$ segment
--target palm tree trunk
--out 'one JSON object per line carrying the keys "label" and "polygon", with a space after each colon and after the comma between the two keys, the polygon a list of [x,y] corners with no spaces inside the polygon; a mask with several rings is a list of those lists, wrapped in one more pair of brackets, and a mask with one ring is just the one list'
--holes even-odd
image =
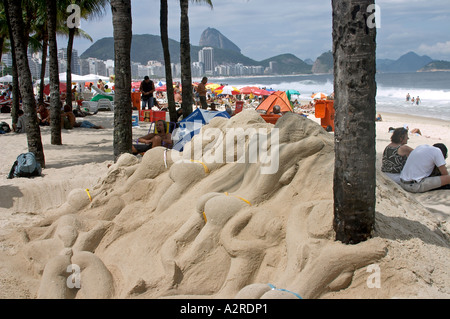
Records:
{"label": "palm tree trunk", "polygon": [[66,79],[66,104],[70,106],[72,106],[72,90],[71,71],[72,53],[74,38],[76,29],[75,27],[69,29],[69,36],[67,48],[67,58]]}
{"label": "palm tree trunk", "polygon": [[61,126],[61,113],[60,90],[59,75],[57,51],[56,26],[57,28],[57,5],[56,0],[46,0],[47,4],[48,31],[49,47],[49,57],[50,55],[49,64],[50,90],[50,115],[51,137],[51,145],[62,145]]}
{"label": "palm tree trunk", "polygon": [[183,117],[186,118],[192,111],[193,98],[192,85],[191,65],[190,52],[189,20],[188,16],[189,0],[180,0],[181,15],[180,28],[180,53],[181,71],[182,93],[182,101]]}
{"label": "palm tree trunk", "polygon": [[376,94],[375,67],[376,29],[367,27],[367,7],[375,2],[371,0],[332,0],[333,16],[334,89],[335,95],[334,105],[336,110],[335,119],[335,160],[334,183],[334,229],[336,233],[336,239],[348,244],[355,244],[370,238],[374,227],[375,217],[375,195],[376,177],[375,162],[376,158],[375,141],[375,98]]}
{"label": "palm tree trunk", "polygon": [[161,40],[163,49],[164,57],[165,69],[167,88],[167,96],[169,112],[171,122],[177,122],[177,116],[174,95],[173,82],[171,68],[171,61],[169,48],[168,37],[168,25],[167,27],[168,19],[168,7],[167,0],[161,0],[160,19],[160,26]]}
{"label": "palm tree trunk", "polygon": [[[45,77],[46,64],[48,45],[48,36],[44,34],[44,38],[42,42],[42,60],[40,78],[39,93],[39,97],[38,101],[41,102],[44,100],[44,92],[45,85],[44,81]],[[47,35],[48,33],[48,28],[47,30]]]}
{"label": "palm tree trunk", "polygon": [[24,30],[22,14],[21,1],[11,0],[4,0],[5,8],[8,18],[10,27],[12,31],[12,36],[17,63],[18,74],[21,80],[19,84],[22,101],[22,107],[27,118],[26,126],[28,150],[34,154],[37,161],[41,164],[42,168],[45,168],[45,160],[41,138],[40,129],[36,119],[37,119],[36,107],[32,83],[32,78],[28,63],[27,51]]}
{"label": "palm tree trunk", "polygon": [[8,10],[6,0],[3,0],[4,9],[8,28],[10,42],[12,61],[12,75],[13,79],[12,84],[12,91],[13,96],[11,110],[12,123],[17,125],[18,117],[18,111],[20,106],[19,99],[19,91],[18,76],[17,67],[16,56],[14,48],[14,40],[11,27],[10,22],[8,15]]}
{"label": "palm tree trunk", "polygon": [[132,113],[131,90],[131,62],[130,55],[131,49],[132,31],[131,0],[111,0],[110,5],[111,5],[113,25],[115,65],[115,96],[114,119],[114,161],[116,161],[122,153],[131,153],[132,139],[132,124],[131,117]]}
{"label": "palm tree trunk", "polygon": [[0,58],[3,54],[3,50],[5,39],[5,37],[0,37]]}

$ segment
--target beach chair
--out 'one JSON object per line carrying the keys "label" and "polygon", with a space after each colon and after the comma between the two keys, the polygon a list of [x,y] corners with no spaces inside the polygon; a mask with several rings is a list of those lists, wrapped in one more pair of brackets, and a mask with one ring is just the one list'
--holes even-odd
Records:
{"label": "beach chair", "polygon": [[113,102],[108,99],[99,99],[97,102],[97,106],[98,110],[107,110],[114,111],[114,106]]}
{"label": "beach chair", "polygon": [[[166,132],[168,133],[172,133],[175,128],[176,128],[177,124],[176,122],[166,122],[167,127],[166,128]],[[156,122],[158,121],[153,121],[155,122],[151,122],[149,129],[147,134],[154,133],[156,133]]]}

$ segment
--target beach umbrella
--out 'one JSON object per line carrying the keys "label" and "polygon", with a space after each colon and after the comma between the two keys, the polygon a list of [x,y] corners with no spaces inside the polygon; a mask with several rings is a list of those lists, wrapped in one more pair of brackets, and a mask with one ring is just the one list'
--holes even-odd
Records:
{"label": "beach umbrella", "polygon": [[259,90],[254,90],[252,93],[255,95],[267,96],[273,93],[263,89],[257,89]]}
{"label": "beach umbrella", "polygon": [[290,89],[286,91],[286,93],[288,97],[289,100],[291,100],[291,96],[294,95],[301,95],[299,94],[301,93],[296,90]]}
{"label": "beach umbrella", "polygon": [[222,85],[214,83],[207,83],[205,86],[206,88],[211,90],[212,91],[213,91]]}
{"label": "beach umbrella", "polygon": [[296,90],[290,89],[286,91],[286,94],[291,95],[300,95],[300,92]]}
{"label": "beach umbrella", "polygon": [[324,93],[321,92],[317,93],[316,93],[311,96],[312,99],[326,99],[327,97],[328,96]]}
{"label": "beach umbrella", "polygon": [[243,87],[239,89],[242,95],[243,94],[252,94],[254,90],[259,90],[259,88],[255,86],[247,86]]}
{"label": "beach umbrella", "polygon": [[213,94],[214,93],[219,94],[222,92],[224,86],[222,85],[214,89],[212,89]]}
{"label": "beach umbrella", "polygon": [[218,94],[231,95],[236,95],[241,94],[240,90],[233,86],[232,86],[226,85],[228,86],[223,86],[219,91],[219,88],[215,90],[213,91]]}

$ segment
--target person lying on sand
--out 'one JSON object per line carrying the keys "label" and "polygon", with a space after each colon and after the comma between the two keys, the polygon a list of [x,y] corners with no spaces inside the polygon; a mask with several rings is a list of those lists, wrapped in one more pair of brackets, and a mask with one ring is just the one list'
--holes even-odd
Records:
{"label": "person lying on sand", "polygon": [[64,111],[61,115],[61,128],[70,129],[74,128],[75,127],[90,128],[97,129],[104,129],[104,127],[102,126],[98,126],[88,121],[76,122],[76,119],[71,107],[67,105],[64,105]]}

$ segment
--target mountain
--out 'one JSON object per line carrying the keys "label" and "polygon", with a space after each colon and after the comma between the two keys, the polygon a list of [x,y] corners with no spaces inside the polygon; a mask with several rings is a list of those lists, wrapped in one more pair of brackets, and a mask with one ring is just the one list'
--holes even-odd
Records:
{"label": "mountain", "polygon": [[227,50],[234,51],[238,53],[242,53],[241,52],[240,48],[226,37],[217,30],[213,28],[208,28],[203,31],[200,38],[199,45],[201,47],[213,47]]}
{"label": "mountain", "polygon": [[319,56],[314,63],[312,67],[312,72],[315,73],[329,73],[329,74],[333,73],[333,66],[334,62],[332,52],[328,51]]}
{"label": "mountain", "polygon": [[[164,61],[162,45],[160,36],[158,36],[147,34],[132,36],[131,53],[131,61],[140,63],[146,65],[149,60]],[[90,57],[102,60],[114,59],[114,41],[113,37],[106,37],[108,38],[103,38],[97,41],[81,54],[80,58],[84,59]],[[179,42],[169,39],[169,49],[171,53],[171,60],[175,63],[179,62],[180,56],[179,51],[180,46]],[[195,49],[191,51],[191,56],[195,53]]]}
{"label": "mountain", "polygon": [[415,72],[422,68],[428,64],[433,61],[431,58],[425,55],[424,56],[420,56],[413,52],[408,52],[402,56],[397,60],[390,62],[383,60],[383,64],[379,65],[377,60],[377,70],[381,72],[397,72],[401,73],[406,72]]}
{"label": "mountain", "polygon": [[274,73],[279,74],[304,74],[311,73],[311,65],[309,65],[302,60],[298,58],[292,54],[283,54],[261,61],[260,64],[266,68],[270,67],[270,62],[275,62],[276,66],[276,70],[274,70]]}
{"label": "mountain", "polygon": [[420,72],[424,72],[443,71],[450,71],[450,62],[448,61],[433,61],[431,62],[419,70],[417,71]]}
{"label": "mountain", "polygon": [[376,61],[376,65],[377,71],[380,71],[389,70],[389,67],[393,62],[394,64],[395,60],[389,59],[377,59]]}
{"label": "mountain", "polygon": [[[265,67],[269,67],[271,61],[275,61],[279,67],[278,74],[311,73],[311,66],[306,64],[300,59],[291,54],[286,54],[264,60],[259,62],[243,55],[235,50],[223,49],[214,47],[214,58],[217,64],[232,64],[241,63],[248,66],[254,66],[261,65]],[[146,65],[149,60],[164,61],[163,52],[160,36],[144,34],[142,35],[133,35],[131,49],[131,61]],[[103,60],[114,59],[114,39],[109,37],[98,40],[79,57],[85,59],[89,57],[96,58]],[[180,45],[178,41],[169,39],[169,48],[171,56],[171,63],[180,63]],[[203,47],[191,45],[191,61],[198,61],[198,53]]]}

